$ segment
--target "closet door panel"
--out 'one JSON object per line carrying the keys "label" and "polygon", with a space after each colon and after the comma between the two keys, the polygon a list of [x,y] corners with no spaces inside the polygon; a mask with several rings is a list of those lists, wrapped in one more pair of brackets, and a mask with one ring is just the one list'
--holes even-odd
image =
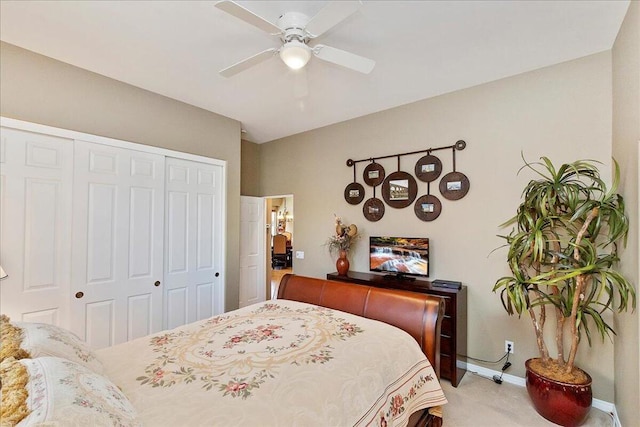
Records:
{"label": "closet door panel", "polygon": [[116,300],[112,299],[87,303],[84,307],[84,312],[86,319],[83,325],[84,328],[82,337],[94,348],[103,348],[114,344],[116,340],[117,327],[116,322]]}
{"label": "closet door panel", "polygon": [[166,305],[167,309],[165,317],[167,323],[165,328],[170,329],[186,324],[188,321],[188,312],[187,308],[188,294],[188,290],[186,286],[176,286],[166,292]]}
{"label": "closet door panel", "polygon": [[196,252],[196,267],[198,271],[208,270],[210,272],[214,265],[214,258],[215,254],[213,246],[216,238],[213,231],[214,227],[214,214],[215,210],[214,203],[214,196],[210,194],[198,194],[197,199],[197,229],[196,233],[198,237]]}
{"label": "closet door panel", "polygon": [[215,315],[214,310],[214,305],[207,303],[210,301],[215,301],[216,296],[215,291],[215,287],[213,282],[207,283],[198,285],[197,290],[197,299],[198,303],[197,310],[197,316],[199,319],[203,319],[211,317]]}
{"label": "closet door panel", "polygon": [[51,309],[49,310],[40,310],[33,313],[26,313],[22,315],[22,321],[26,322],[41,323],[45,323],[49,324],[62,326],[60,321],[58,320],[61,317],[59,309]]}
{"label": "closet door panel", "polygon": [[186,273],[188,264],[188,244],[189,200],[189,192],[169,191],[167,195],[168,200],[167,207],[167,272],[174,276],[180,273]]}
{"label": "closet door panel", "polygon": [[[164,157],[162,156],[80,141],[75,141],[75,174],[74,211],[76,215],[75,226],[78,231],[74,236],[73,290],[75,294],[72,303],[75,332],[96,348],[116,344],[158,331],[162,328],[163,237],[164,227]],[[98,326],[103,322],[111,326],[107,327]]]}
{"label": "closet door panel", "polygon": [[[171,329],[187,323],[188,313],[187,303],[188,299],[188,292],[187,285],[189,280],[188,261],[189,253],[188,249],[189,223],[190,214],[189,209],[189,191],[167,191],[166,217],[167,221],[167,246],[165,251],[167,255],[165,277],[165,327]],[[187,168],[177,168],[167,163],[167,182],[175,184],[171,187],[187,188]]]}
{"label": "closet door panel", "polygon": [[127,336],[131,339],[142,337],[149,334],[153,329],[153,302],[150,294],[143,295],[129,296],[128,307],[129,312],[128,315]]}
{"label": "closet door panel", "polygon": [[167,322],[166,327],[175,327],[224,312],[223,296],[222,235],[222,167],[174,158],[166,158],[166,186],[167,202],[166,247],[165,252],[168,260],[165,272],[165,310]]}
{"label": "closet door panel", "polygon": [[50,212],[50,208],[59,204],[60,183],[44,180],[27,178],[25,182],[25,200],[24,271],[24,291],[51,289],[56,287],[56,269],[57,265],[56,246],[57,240],[60,236],[56,235],[58,218]]}
{"label": "closet door panel", "polygon": [[129,239],[129,277],[132,278],[152,277],[153,271],[153,258],[154,232],[153,228],[154,218],[154,197],[153,190],[148,188],[139,188],[135,187],[130,189],[130,216]]}
{"label": "closet door panel", "polygon": [[2,127],[0,133],[0,264],[9,276],[3,280],[0,289],[0,311],[15,320],[32,321],[68,326],[68,298],[70,278],[71,225],[73,141],[67,139]]}
{"label": "closet door panel", "polygon": [[[88,222],[87,245],[87,283],[113,282],[115,278],[116,226],[117,208],[117,185],[111,184],[88,183],[88,202],[85,216]],[[75,212],[80,216],[84,212]]]}

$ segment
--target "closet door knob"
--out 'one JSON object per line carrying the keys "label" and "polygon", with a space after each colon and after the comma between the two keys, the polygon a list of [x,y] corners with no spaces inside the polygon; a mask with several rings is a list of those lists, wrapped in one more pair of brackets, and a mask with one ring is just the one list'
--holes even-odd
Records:
{"label": "closet door knob", "polygon": [[219,275],[219,272],[216,272],[215,275],[215,277],[219,277],[220,273]]}
{"label": "closet door knob", "polygon": [[161,283],[160,281],[156,281],[154,284],[154,286],[159,287]]}
{"label": "closet door knob", "polygon": [[84,293],[80,291],[76,293],[75,296],[78,299],[82,298],[84,295]]}

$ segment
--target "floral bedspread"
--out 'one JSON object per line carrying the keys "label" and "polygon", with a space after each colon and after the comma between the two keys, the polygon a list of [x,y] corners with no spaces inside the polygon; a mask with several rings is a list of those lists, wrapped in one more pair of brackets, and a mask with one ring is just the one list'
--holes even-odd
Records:
{"label": "floral bedspread", "polygon": [[386,324],[334,310],[287,300],[276,300],[250,306],[205,320],[98,351],[108,377],[122,389],[137,410],[141,421],[148,426],[205,425],[314,426],[405,425],[410,414],[422,408],[444,404],[446,400],[432,368],[413,338],[404,332]]}

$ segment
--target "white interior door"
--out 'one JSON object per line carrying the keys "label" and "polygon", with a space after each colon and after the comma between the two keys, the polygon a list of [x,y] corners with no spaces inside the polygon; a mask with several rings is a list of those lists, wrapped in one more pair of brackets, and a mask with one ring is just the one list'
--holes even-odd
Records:
{"label": "white interior door", "polygon": [[163,231],[164,223],[164,156],[80,141],[75,142],[73,211],[74,215],[72,285],[71,305],[72,329],[95,348],[105,347],[149,334],[162,329]]}
{"label": "white interior door", "polygon": [[166,158],[166,186],[165,269],[164,305],[165,309],[165,328],[174,328],[181,325],[222,313],[224,309],[224,257],[222,252],[224,247],[223,224],[223,166],[172,158]]}
{"label": "white interior door", "polygon": [[241,228],[240,237],[240,274],[239,297],[239,306],[242,307],[266,300],[266,278],[265,269],[266,255],[264,209],[265,202],[263,198],[255,197],[241,196],[241,205],[240,224]]}
{"label": "white interior door", "polygon": [[71,227],[73,140],[11,129],[2,127],[0,131],[0,264],[9,276],[0,283],[0,310],[14,320],[49,323],[64,326],[68,325],[68,302],[70,275]]}

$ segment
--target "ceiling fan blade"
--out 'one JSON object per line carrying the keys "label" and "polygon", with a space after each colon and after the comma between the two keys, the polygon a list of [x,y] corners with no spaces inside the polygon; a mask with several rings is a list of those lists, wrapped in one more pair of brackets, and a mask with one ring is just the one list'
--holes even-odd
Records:
{"label": "ceiling fan blade", "polygon": [[240,19],[272,35],[280,34],[282,31],[279,27],[267,20],[257,15],[249,10],[230,0],[224,0],[215,4],[216,7],[235,17]]}
{"label": "ceiling fan blade", "polygon": [[313,17],[307,24],[305,28],[310,38],[318,37],[357,11],[362,5],[361,1],[331,1]]}
{"label": "ceiling fan blade", "polygon": [[320,59],[329,62],[357,71],[364,74],[369,74],[375,66],[375,61],[352,53],[328,46],[322,45],[316,45],[313,49],[314,55]]}
{"label": "ceiling fan blade", "polygon": [[268,59],[273,56],[278,49],[274,48],[270,48],[257,54],[243,60],[224,69],[219,72],[223,77],[230,77],[243,71],[255,65]]}

